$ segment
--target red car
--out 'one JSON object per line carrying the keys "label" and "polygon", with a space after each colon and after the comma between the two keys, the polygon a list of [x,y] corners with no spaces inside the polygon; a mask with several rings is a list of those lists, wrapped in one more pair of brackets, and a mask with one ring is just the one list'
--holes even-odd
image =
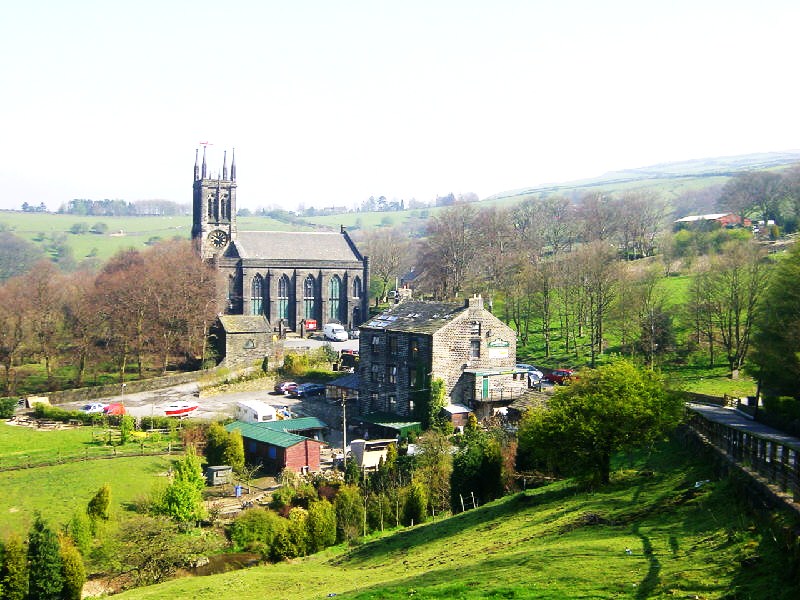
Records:
{"label": "red car", "polygon": [[123,404],[119,403],[109,403],[102,411],[107,415],[125,415],[126,413],[125,409]]}
{"label": "red car", "polygon": [[276,393],[285,394],[290,394],[297,390],[298,383],[294,382],[287,381],[276,383],[274,390]]}
{"label": "red car", "polygon": [[557,369],[544,375],[543,379],[551,383],[561,385],[565,385],[575,378],[575,372],[570,369]]}

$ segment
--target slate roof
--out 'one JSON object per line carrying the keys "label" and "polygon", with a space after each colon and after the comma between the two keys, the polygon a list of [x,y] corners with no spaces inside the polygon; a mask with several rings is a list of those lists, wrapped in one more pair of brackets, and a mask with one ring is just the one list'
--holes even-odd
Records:
{"label": "slate roof", "polygon": [[360,327],[360,329],[377,329],[381,330],[424,333],[433,334],[447,324],[466,309],[463,303],[458,304],[450,303],[428,302],[408,300],[400,303],[386,311],[372,318]]}
{"label": "slate roof", "polygon": [[264,315],[219,315],[219,320],[223,327],[226,333],[234,334],[237,333],[266,333],[271,331]]}
{"label": "slate roof", "polygon": [[302,262],[321,261],[360,261],[361,257],[356,249],[349,244],[346,236],[336,232],[296,232],[274,231],[238,231],[232,244],[233,250],[238,257],[245,259],[289,260]]}
{"label": "slate roof", "polygon": [[326,386],[338,387],[357,390],[359,389],[359,377],[358,373],[350,373],[340,377],[328,382]]}

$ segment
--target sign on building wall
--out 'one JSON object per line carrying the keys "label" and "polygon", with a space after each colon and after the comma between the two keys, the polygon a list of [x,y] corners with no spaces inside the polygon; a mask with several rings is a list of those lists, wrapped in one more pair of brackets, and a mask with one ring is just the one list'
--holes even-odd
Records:
{"label": "sign on building wall", "polygon": [[491,341],[487,344],[488,350],[488,356],[490,359],[499,358],[508,358],[510,343],[499,338]]}

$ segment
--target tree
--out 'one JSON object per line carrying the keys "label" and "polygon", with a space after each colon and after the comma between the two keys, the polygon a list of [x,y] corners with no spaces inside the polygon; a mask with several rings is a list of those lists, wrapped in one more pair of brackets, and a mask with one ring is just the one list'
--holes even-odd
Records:
{"label": "tree", "polygon": [[110,517],[111,489],[109,484],[104,484],[96,493],[88,503],[86,512],[92,521],[108,521]]}
{"label": "tree", "polygon": [[758,303],[765,288],[770,265],[765,260],[763,251],[751,242],[733,242],[726,246],[721,256],[714,259],[707,274],[707,295],[711,317],[719,332],[732,376],[736,376],[743,365],[748,352]]}
{"label": "tree", "polygon": [[428,492],[428,501],[432,509],[441,512],[446,511],[450,503],[450,480],[453,467],[452,445],[448,437],[439,431],[435,430],[430,430],[421,435],[417,441],[416,468],[414,474],[414,478],[425,486]]}
{"label": "tree", "polygon": [[0,288],[0,364],[2,364],[4,373],[3,384],[5,395],[13,395],[16,387],[16,376],[14,367],[22,351],[26,330],[26,320],[24,312],[19,308],[26,305],[27,292],[22,276],[6,281]]}
{"label": "tree", "polygon": [[800,398],[797,383],[800,379],[800,288],[797,284],[800,279],[800,246],[794,245],[786,257],[780,261],[772,274],[767,287],[762,304],[757,312],[756,321],[757,328],[753,338],[753,349],[751,360],[753,373],[762,389],[768,394],[774,396],[790,396]]}
{"label": "tree", "polygon": [[661,377],[652,371],[639,369],[631,361],[619,359],[595,370],[582,370],[579,378],[570,385],[557,389],[547,407],[530,409],[523,418],[518,435],[519,444],[517,458],[518,468],[525,469],[543,467],[561,474],[587,476],[590,480],[602,484],[609,483],[611,457],[616,452],[649,445],[676,426],[682,413],[682,403],[679,397],[668,392]]}
{"label": "tree", "polygon": [[402,271],[408,260],[408,238],[396,228],[379,228],[366,233],[363,241],[364,254],[369,256],[371,274],[381,282],[380,298],[385,298],[389,284],[402,275]]}
{"label": "tree", "polygon": [[364,513],[364,501],[360,490],[357,486],[351,485],[345,485],[340,488],[336,496],[334,503],[336,515],[336,523],[337,541],[342,542],[349,542],[356,539],[362,532],[365,514]]}
{"label": "tree", "polygon": [[28,570],[26,550],[22,539],[17,534],[13,534],[3,543],[2,562],[0,566],[0,584],[4,600],[25,600],[28,593]]}
{"label": "tree", "polygon": [[82,510],[78,510],[73,515],[66,527],[66,531],[75,546],[83,556],[87,556],[91,548],[92,538],[91,523],[87,513]]}
{"label": "tree", "polygon": [[164,492],[160,509],[163,513],[181,523],[186,524],[199,521],[205,515],[202,493],[205,486],[201,465],[199,458],[195,453],[193,447],[190,446],[183,458],[175,463],[173,480]]}
{"label": "tree", "polygon": [[428,497],[425,485],[420,481],[413,481],[408,487],[406,500],[404,505],[403,520],[404,524],[411,525],[423,523],[426,519],[428,503]]}
{"label": "tree", "polygon": [[444,379],[436,378],[431,381],[431,387],[428,401],[426,406],[421,406],[422,412],[421,424],[423,429],[427,430],[435,427],[440,419],[440,414],[445,405],[446,392]]}
{"label": "tree", "polygon": [[476,212],[471,205],[462,204],[447,208],[429,219],[427,230],[427,236],[422,245],[419,261],[422,272],[421,281],[438,299],[458,296],[466,283],[479,250],[478,240],[475,232]]}
{"label": "tree", "polygon": [[29,567],[28,576],[28,599],[33,600],[60,600],[64,585],[62,570],[62,561],[59,541],[55,532],[48,527],[41,515],[37,513],[34,517],[33,523],[28,535],[28,547],[27,554]]}
{"label": "tree", "polygon": [[453,458],[453,467],[450,479],[451,495],[451,507],[454,512],[461,507],[460,495],[465,497],[473,493],[484,503],[501,496],[503,492],[502,473],[503,461],[500,444],[487,433],[475,430],[465,434],[463,443]]}
{"label": "tree", "polygon": [[18,275],[26,273],[39,261],[45,259],[44,252],[37,246],[9,231],[3,229],[0,233],[0,283]]}
{"label": "tree", "polygon": [[234,472],[241,476],[245,468],[245,462],[243,438],[240,429],[229,432],[223,454],[224,464],[231,466]]}
{"label": "tree", "polygon": [[[268,555],[276,536],[287,527],[287,522],[275,512],[258,507],[245,510],[238,515],[230,527],[230,538],[237,550],[254,551],[261,552],[264,556]],[[334,525],[334,538],[335,536],[335,523]]]}
{"label": "tree", "polygon": [[86,580],[86,571],[81,554],[74,544],[72,544],[68,538],[61,538],[61,547],[62,574],[64,583],[61,598],[64,600],[81,600],[83,587]]}
{"label": "tree", "polygon": [[332,545],[336,542],[336,512],[334,507],[328,500],[324,499],[313,501],[309,504],[307,517],[308,537],[308,553],[314,553]]}
{"label": "tree", "polygon": [[120,529],[115,555],[118,573],[125,574],[131,578],[134,585],[141,586],[158,583],[172,576],[180,567],[189,565],[212,548],[211,540],[205,536],[181,536],[175,523],[166,518],[143,515],[137,515],[123,522]]}

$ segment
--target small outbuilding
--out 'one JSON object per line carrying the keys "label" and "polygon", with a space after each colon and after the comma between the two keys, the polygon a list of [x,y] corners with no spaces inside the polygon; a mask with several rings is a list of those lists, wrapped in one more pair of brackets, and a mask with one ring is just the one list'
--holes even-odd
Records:
{"label": "small outbuilding", "polygon": [[450,403],[443,408],[442,411],[455,428],[463,428],[468,424],[469,416],[473,411],[469,408],[460,404]]}
{"label": "small outbuilding", "polygon": [[321,449],[325,444],[321,439],[322,433],[327,427],[325,423],[313,417],[273,421],[253,423],[237,421],[226,426],[227,431],[239,430],[242,434],[246,461],[252,464],[261,464],[266,472],[276,474],[288,467],[296,472],[315,472],[320,470],[321,461],[320,457]]}
{"label": "small outbuilding", "polygon": [[219,466],[209,466],[206,471],[207,484],[211,486],[221,485],[231,483],[232,479],[232,466],[221,465]]}

